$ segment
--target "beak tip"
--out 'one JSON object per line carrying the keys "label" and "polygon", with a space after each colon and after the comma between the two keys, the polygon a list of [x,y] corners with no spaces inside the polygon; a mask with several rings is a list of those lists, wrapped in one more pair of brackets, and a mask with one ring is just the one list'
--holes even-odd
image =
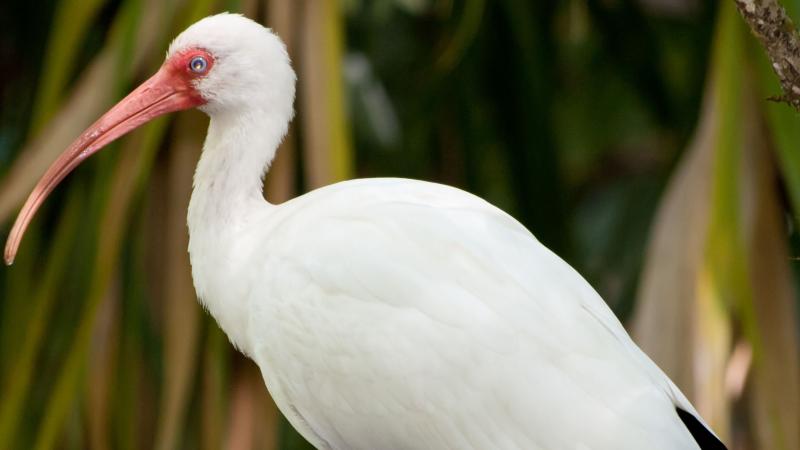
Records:
{"label": "beak tip", "polygon": [[10,266],[14,264],[15,254],[16,252],[12,250],[7,248],[4,255],[4,262],[6,266]]}

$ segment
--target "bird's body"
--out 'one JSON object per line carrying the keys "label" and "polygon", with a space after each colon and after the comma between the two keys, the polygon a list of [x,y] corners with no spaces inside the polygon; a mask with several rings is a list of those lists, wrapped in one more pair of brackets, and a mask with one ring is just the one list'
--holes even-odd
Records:
{"label": "bird's body", "polygon": [[[201,297],[233,338],[235,344],[258,363],[271,394],[295,427],[320,448],[353,449],[448,448],[471,449],[689,449],[698,447],[675,412],[676,405],[691,411],[690,405],[662,372],[631,342],[623,328],[592,288],[570,267],[543,246],[516,220],[479,198],[448,186],[402,179],[367,179],[336,184],[310,193],[279,206],[267,206],[239,231],[241,247],[223,244],[232,269],[214,273],[194,273],[195,278],[217,285]],[[247,325],[233,330],[223,325],[233,303],[241,305],[239,314]],[[232,292],[228,286],[244,287],[243,292]]]}
{"label": "bird's body", "polygon": [[6,246],[6,261],[11,262],[25,227],[43,198],[78,162],[107,143],[156,115],[197,105],[212,118],[195,177],[188,217],[192,274],[199,297],[236,347],[256,362],[277,405],[295,427],[319,449],[591,449],[596,450],[724,448],[699,420],[690,425],[678,411],[700,418],[681,392],[636,346],[598,294],[571,267],[539,243],[521,224],[494,206],[466,192],[438,184],[402,179],[365,179],[334,184],[276,206],[263,201],[260,180],[291,120],[295,78],[282,43],[270,31],[238,15],[216,15],[196,23],[174,40],[162,69],[92,126],[51,167],[25,205]]}

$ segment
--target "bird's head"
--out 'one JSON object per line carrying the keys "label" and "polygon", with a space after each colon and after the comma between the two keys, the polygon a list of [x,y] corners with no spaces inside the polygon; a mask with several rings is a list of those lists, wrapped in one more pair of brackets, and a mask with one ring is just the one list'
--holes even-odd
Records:
{"label": "bird's head", "polygon": [[101,117],[78,137],[56,160],[38,182],[22,208],[7,240],[4,257],[6,264],[12,263],[25,230],[37,210],[59,182],[84,160],[118,138],[159,116],[176,111],[197,107],[212,116],[252,112],[273,115],[286,120],[291,119],[295,88],[295,77],[285,47],[279,38],[261,25],[240,15],[225,13],[205,18],[192,25],[177,37],[170,46],[165,61],[159,70]]}
{"label": "bird's head", "polygon": [[242,15],[223,13],[200,20],[181,33],[170,45],[165,62],[160,71],[167,71],[173,78],[182,82],[190,95],[198,97],[200,109],[212,115],[229,111],[240,111],[253,109],[291,113],[295,87],[295,74],[291,67],[286,48],[280,39],[266,28]]}

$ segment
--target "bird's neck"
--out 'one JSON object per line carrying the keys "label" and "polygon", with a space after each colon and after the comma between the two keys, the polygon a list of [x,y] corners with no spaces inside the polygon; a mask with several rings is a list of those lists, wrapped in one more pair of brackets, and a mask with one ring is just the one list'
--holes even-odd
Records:
{"label": "bird's neck", "polygon": [[195,172],[194,187],[188,210],[189,251],[195,288],[199,297],[235,345],[246,352],[247,348],[241,324],[247,316],[245,295],[236,295],[237,275],[246,264],[243,248],[248,246],[242,241],[248,227],[275,207],[265,201],[262,194],[262,177],[286,131],[287,121],[262,112],[236,114],[216,114],[212,115],[203,151]]}
{"label": "bird's neck", "polygon": [[217,114],[212,116],[201,156],[194,175],[194,188],[189,207],[188,220],[190,232],[207,230],[213,233],[234,231],[252,210],[267,205],[262,195],[263,175],[286,131],[286,125],[273,120],[264,114],[255,113]]}

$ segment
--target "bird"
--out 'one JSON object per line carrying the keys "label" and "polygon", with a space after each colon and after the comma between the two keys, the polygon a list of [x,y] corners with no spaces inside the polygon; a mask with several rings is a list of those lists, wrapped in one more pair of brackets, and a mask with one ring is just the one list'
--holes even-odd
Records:
{"label": "bird", "polygon": [[578,272],[542,244],[513,217],[479,197],[453,187],[430,182],[398,178],[355,179],[325,186],[280,204],[271,204],[262,197],[263,178],[293,118],[296,77],[285,45],[271,30],[241,15],[225,13],[202,18],[173,39],[161,68],[82,133],[51,165],[26,200],[9,235],[4,255],[7,265],[12,264],[25,230],[43,201],[75,166],[113,141],[160,115],[197,107],[211,118],[196,170],[187,216],[191,270],[198,299],[223,329],[233,346],[258,364],[269,394],[294,428],[318,449],[704,449],[726,448],[679,389],[633,341],[603,299]]}

